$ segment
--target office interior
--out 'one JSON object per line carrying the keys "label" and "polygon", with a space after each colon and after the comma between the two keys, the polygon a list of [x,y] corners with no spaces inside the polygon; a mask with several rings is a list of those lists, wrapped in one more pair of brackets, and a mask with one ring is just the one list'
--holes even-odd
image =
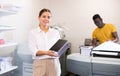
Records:
{"label": "office interior", "polygon": [[[15,50],[12,52],[16,55],[13,56],[14,61],[13,63],[18,66],[16,69],[6,73],[0,75],[1,76],[32,76],[32,73],[28,73],[24,71],[23,71],[25,67],[29,67],[26,70],[31,72],[32,67],[32,58],[29,52],[28,44],[28,35],[31,29],[38,27],[39,23],[38,21],[38,17],[39,11],[43,8],[47,8],[51,10],[52,14],[52,18],[51,25],[61,26],[64,32],[64,39],[69,41],[71,45],[69,49],[68,48],[69,51],[67,55],[65,55],[66,60],[64,61],[63,66],[65,63],[65,66],[62,67],[64,71],[64,75],[63,73],[62,76],[67,76],[65,75],[71,76],[68,74],[66,74],[70,71],[70,74],[71,72],[73,76],[77,75],[80,76],[120,76],[120,74],[118,71],[114,71],[112,75],[112,73],[111,70],[106,72],[106,70],[103,70],[104,69],[103,66],[107,66],[107,70],[110,69],[119,70],[120,68],[119,66],[118,68],[119,62],[119,58],[115,58],[115,60],[114,59],[112,60],[117,62],[118,63],[113,63],[112,61],[109,61],[113,59],[104,58],[106,59],[103,58],[103,62],[104,61],[108,59],[109,65],[107,65],[107,61],[105,64],[100,63],[93,65],[97,68],[100,68],[98,67],[99,65],[103,68],[101,68],[103,71],[99,72],[99,69],[97,69],[91,70],[91,56],[89,59],[88,55],[86,59],[86,57],[77,56],[76,58],[80,59],[81,60],[86,60],[88,61],[84,61],[76,62],[78,65],[78,66],[82,66],[80,64],[84,65],[86,67],[82,67],[82,69],[79,69],[80,67],[79,68],[75,69],[77,67],[75,66],[74,68],[73,66],[73,70],[67,70],[67,64],[66,64],[67,60],[67,56],[72,54],[73,57],[76,52],[77,55],[81,53],[80,48],[82,45],[83,47],[85,43],[85,39],[92,39],[92,33],[93,31],[96,27],[92,19],[93,15],[96,14],[101,14],[99,15],[103,18],[103,22],[107,23],[111,23],[115,25],[117,29],[118,35],[120,35],[120,14],[119,16],[120,8],[119,10],[120,5],[120,1],[118,0],[71,0],[18,0],[17,3],[19,6],[19,8],[15,14],[12,14],[5,16],[0,15],[0,25],[5,25],[13,27],[15,27],[15,30],[11,31],[6,31],[5,36],[4,35],[5,40],[11,40],[17,43],[17,45],[11,50]],[[74,59],[72,62],[71,60],[67,62],[70,63],[75,62]],[[93,75],[93,71],[97,71],[94,73],[100,73],[98,74]],[[9,1],[13,1],[17,2],[15,0],[8,0]],[[82,71],[84,74],[79,75]],[[86,71],[87,73],[85,74],[84,72]],[[71,64],[68,67],[73,65]],[[111,73],[108,74],[108,72],[111,72]],[[72,69],[72,68],[68,68],[68,69]],[[74,70],[78,70],[76,71],[72,71]],[[117,43],[120,44],[120,42]],[[1,49],[0,52],[2,51]],[[71,57],[70,55],[69,58]],[[87,68],[87,72],[86,70]]]}

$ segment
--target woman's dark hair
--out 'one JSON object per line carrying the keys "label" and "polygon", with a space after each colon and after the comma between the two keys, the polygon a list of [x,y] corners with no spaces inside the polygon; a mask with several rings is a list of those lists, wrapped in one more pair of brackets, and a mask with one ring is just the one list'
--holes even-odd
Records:
{"label": "woman's dark hair", "polygon": [[39,12],[39,18],[44,12],[48,12],[50,13],[52,12],[48,9],[45,8],[43,9]]}
{"label": "woman's dark hair", "polygon": [[100,15],[99,14],[95,14],[93,17],[93,21],[94,20],[97,18],[101,19]]}

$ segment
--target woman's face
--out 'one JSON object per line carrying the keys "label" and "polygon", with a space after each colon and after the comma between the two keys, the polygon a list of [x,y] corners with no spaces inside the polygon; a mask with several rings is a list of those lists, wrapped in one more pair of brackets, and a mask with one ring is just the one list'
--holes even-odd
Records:
{"label": "woman's face", "polygon": [[40,25],[47,26],[49,26],[51,18],[51,13],[49,12],[44,12],[40,15],[42,16],[39,16]]}

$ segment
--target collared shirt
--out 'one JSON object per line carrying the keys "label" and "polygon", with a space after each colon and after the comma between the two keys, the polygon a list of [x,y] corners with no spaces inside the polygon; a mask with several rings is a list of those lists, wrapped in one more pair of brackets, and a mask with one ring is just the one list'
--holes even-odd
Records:
{"label": "collared shirt", "polygon": [[57,29],[49,28],[48,32],[44,33],[46,32],[42,31],[39,27],[35,29],[31,31],[30,30],[29,39],[29,47],[32,53],[33,57],[33,59],[42,59],[49,58],[51,57],[47,55],[37,56],[36,55],[36,54],[38,50],[47,51],[60,39],[60,35],[59,31],[55,30]]}

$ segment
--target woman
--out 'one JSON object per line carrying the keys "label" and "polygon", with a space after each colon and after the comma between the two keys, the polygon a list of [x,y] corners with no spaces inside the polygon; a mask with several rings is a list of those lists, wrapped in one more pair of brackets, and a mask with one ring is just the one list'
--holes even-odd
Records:
{"label": "woman", "polygon": [[51,50],[49,50],[60,38],[60,36],[59,31],[58,31],[54,29],[49,27],[50,22],[51,18],[51,11],[48,9],[42,9],[39,14],[38,18],[40,23],[39,22],[39,27],[31,31],[29,37],[29,45],[31,52],[32,50],[33,60],[34,58],[33,67],[33,76],[60,76],[61,71],[60,68],[59,58],[57,57],[56,56],[55,52]]}

